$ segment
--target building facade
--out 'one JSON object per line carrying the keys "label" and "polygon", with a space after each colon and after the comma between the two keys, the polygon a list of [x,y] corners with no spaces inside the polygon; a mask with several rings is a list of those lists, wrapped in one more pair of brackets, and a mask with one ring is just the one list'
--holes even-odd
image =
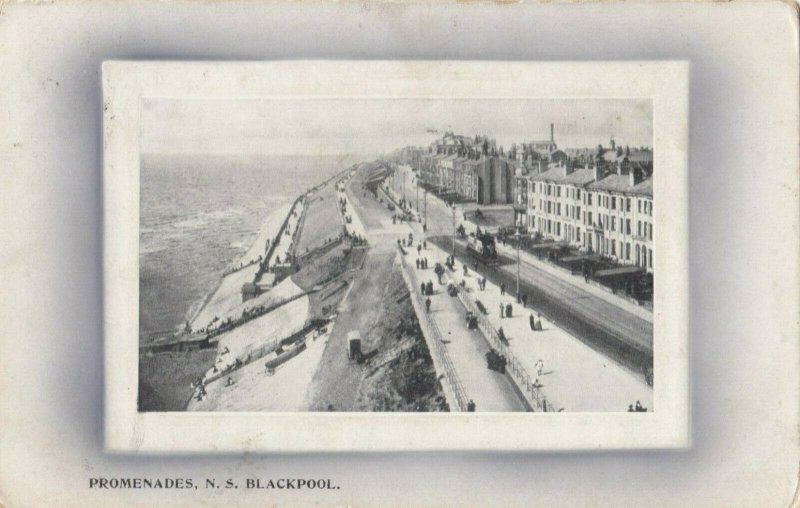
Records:
{"label": "building facade", "polygon": [[[629,168],[628,174],[622,173],[625,166],[605,166],[600,161],[592,167],[586,165],[577,169],[569,161],[559,164],[551,164],[546,171],[525,176],[518,175],[517,186],[525,186],[525,191],[515,191],[515,207],[518,211],[517,223],[547,238],[566,243],[584,251],[604,255],[622,264],[641,266],[649,272],[653,271],[653,214],[652,177],[644,174],[637,168]],[[523,202],[527,212],[523,215],[520,210]]]}

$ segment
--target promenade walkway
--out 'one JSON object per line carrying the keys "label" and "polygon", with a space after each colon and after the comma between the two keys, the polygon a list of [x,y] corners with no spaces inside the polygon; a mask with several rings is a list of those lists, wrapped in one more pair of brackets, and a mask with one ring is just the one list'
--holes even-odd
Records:
{"label": "promenade walkway", "polygon": [[[467,327],[465,317],[466,311],[458,299],[447,295],[446,285],[439,285],[433,270],[435,252],[429,247],[422,255],[432,254],[429,269],[411,270],[411,290],[420,293],[420,283],[429,281],[433,282],[435,294],[429,297],[432,303],[430,313],[420,316],[420,320],[429,319],[435,322],[448,355],[468,397],[476,403],[476,411],[525,411],[526,407],[516,392],[513,384],[506,375],[488,369],[485,355],[491,348],[480,330],[471,330]],[[415,265],[413,259],[417,258],[417,251],[412,248],[406,254],[406,263],[411,263],[412,269]]]}
{"label": "promenade walkway", "polygon": [[[495,330],[502,328],[509,342],[508,347],[530,375],[538,378],[541,393],[547,400],[552,409],[568,411],[626,411],[629,404],[633,404],[638,400],[649,409],[653,409],[653,391],[644,381],[642,376],[628,371],[587,346],[543,317],[537,317],[536,309],[522,309],[510,292],[502,295],[499,287],[488,281],[484,292],[478,289],[478,275],[469,268],[467,276],[463,276],[463,266],[457,259],[454,272],[446,271],[445,277],[457,284],[464,280],[469,296],[480,300],[488,312],[487,318]],[[449,254],[428,243],[427,256],[431,267],[436,262],[444,263]],[[534,332],[530,329],[529,320],[531,315],[542,321],[543,330]],[[512,304],[512,318],[500,318],[499,306]],[[542,375],[537,374],[537,363],[541,359],[543,363]]]}

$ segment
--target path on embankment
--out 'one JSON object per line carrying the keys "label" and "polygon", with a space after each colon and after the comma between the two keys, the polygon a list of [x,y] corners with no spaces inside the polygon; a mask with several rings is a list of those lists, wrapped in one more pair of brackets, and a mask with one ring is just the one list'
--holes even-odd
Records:
{"label": "path on embankment", "polygon": [[396,254],[392,241],[408,229],[392,231],[391,216],[387,210],[374,200],[369,192],[360,188],[366,176],[366,170],[359,170],[347,184],[347,196],[367,229],[369,245],[362,270],[355,279],[341,309],[315,375],[307,392],[306,403],[309,410],[326,410],[330,404],[336,411],[348,411],[354,408],[363,371],[362,367],[348,360],[347,333],[352,330],[362,330],[362,351],[370,351],[373,347],[364,331],[373,327],[382,314],[379,302],[384,288],[384,281],[388,280]]}
{"label": "path on embankment", "polygon": [[[356,400],[358,387],[363,374],[362,367],[347,360],[347,333],[351,330],[360,330],[364,341],[367,337],[363,330],[369,330],[381,316],[379,302],[397,255],[396,240],[407,236],[412,230],[407,223],[392,224],[392,214],[367,191],[361,187],[368,176],[363,168],[349,181],[347,189],[348,198],[366,228],[369,246],[364,266],[354,283],[337,319],[311,387],[307,401],[310,410],[325,410],[329,405],[338,411],[352,410]],[[466,328],[459,302],[445,295],[435,296],[438,313],[435,317],[456,365],[465,384],[468,396],[474,398],[479,411],[524,411],[524,405],[507,378],[487,369],[484,356],[489,347],[480,333]],[[363,350],[370,351],[373,344],[365,341],[362,345]],[[428,275],[435,278],[430,268]]]}

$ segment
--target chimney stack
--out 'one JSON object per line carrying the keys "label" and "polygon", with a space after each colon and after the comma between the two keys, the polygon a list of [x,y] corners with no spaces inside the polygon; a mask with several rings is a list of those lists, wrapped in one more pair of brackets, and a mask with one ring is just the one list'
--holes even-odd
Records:
{"label": "chimney stack", "polygon": [[636,185],[640,182],[640,178],[637,177],[637,172],[636,168],[632,166],[629,171],[629,183],[631,187]]}
{"label": "chimney stack", "polygon": [[564,176],[567,176],[574,172],[574,165],[571,159],[567,159],[565,163],[564,164]]}
{"label": "chimney stack", "polygon": [[596,182],[599,182],[603,177],[604,176],[602,167],[601,166],[598,162],[595,162],[594,169],[594,178]]}

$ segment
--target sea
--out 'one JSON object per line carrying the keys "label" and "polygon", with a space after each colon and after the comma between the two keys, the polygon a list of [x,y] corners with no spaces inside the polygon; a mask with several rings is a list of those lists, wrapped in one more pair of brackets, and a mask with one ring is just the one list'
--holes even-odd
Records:
{"label": "sea", "polygon": [[304,156],[151,154],[142,156],[140,176],[140,230],[139,257],[140,299],[139,303],[140,341],[147,341],[180,328],[193,314],[219,282],[221,274],[249,248],[267,215],[276,208],[291,202],[301,193],[353,164],[357,159],[353,156]]}

